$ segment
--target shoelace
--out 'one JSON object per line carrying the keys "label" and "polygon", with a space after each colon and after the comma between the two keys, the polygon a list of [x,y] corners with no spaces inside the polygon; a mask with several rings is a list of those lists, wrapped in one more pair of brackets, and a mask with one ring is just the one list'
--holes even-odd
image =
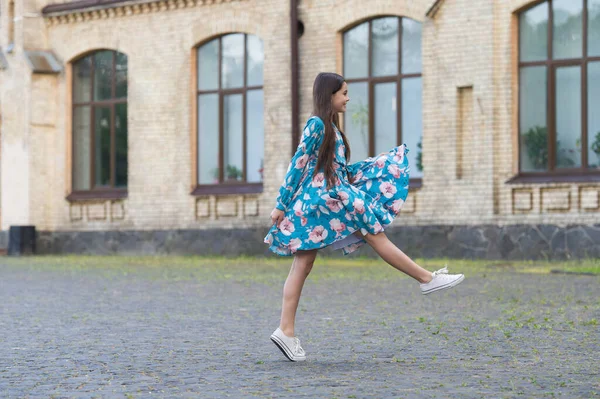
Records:
{"label": "shoelace", "polygon": [[432,275],[432,277],[434,277],[441,274],[448,274],[448,270],[446,265],[444,268],[433,272]]}
{"label": "shoelace", "polygon": [[304,352],[302,348],[301,349],[300,340],[296,337],[294,337],[294,353],[299,354],[303,354]]}

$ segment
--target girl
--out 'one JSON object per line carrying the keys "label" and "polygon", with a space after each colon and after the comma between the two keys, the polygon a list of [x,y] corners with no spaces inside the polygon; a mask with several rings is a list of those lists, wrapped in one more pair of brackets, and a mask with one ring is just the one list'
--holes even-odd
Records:
{"label": "girl", "polygon": [[294,333],[295,316],[304,282],[311,270],[317,254],[317,250],[330,245],[348,255],[367,242],[387,263],[417,280],[424,295],[458,285],[464,278],[463,274],[450,275],[445,268],[432,273],[420,267],[389,240],[383,231],[393,220],[398,213],[408,194],[409,172],[407,156],[408,149],[403,145],[364,161],[348,165],[347,161],[350,157],[350,148],[345,135],[338,128],[339,124],[338,113],[345,112],[349,100],[347,85],[342,76],[334,73],[320,73],[314,83],[313,90],[314,110],[304,129],[301,142],[290,164],[271,215],[273,225],[264,241],[270,245],[270,250],[280,255],[294,255],[292,266],[284,286],[282,311],[280,325],[271,336],[272,340],[290,361],[305,361],[305,353]]}

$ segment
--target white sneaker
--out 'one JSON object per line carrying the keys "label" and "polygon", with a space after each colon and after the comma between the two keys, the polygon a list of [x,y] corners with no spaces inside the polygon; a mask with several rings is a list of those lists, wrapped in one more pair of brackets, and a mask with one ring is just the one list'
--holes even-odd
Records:
{"label": "white sneaker", "polygon": [[423,295],[429,294],[433,292],[449,288],[456,286],[464,280],[464,274],[456,274],[454,275],[448,274],[448,270],[446,266],[445,268],[439,270],[432,273],[432,278],[431,282],[419,284]]}
{"label": "white sneaker", "polygon": [[296,337],[289,337],[284,334],[280,328],[277,328],[270,337],[270,338],[275,344],[290,361],[304,361],[306,358],[305,353],[303,349],[300,344],[300,340]]}

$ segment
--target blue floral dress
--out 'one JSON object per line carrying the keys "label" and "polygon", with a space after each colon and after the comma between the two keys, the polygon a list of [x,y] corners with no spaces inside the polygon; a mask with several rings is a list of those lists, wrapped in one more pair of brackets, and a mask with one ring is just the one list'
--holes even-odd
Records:
{"label": "blue floral dress", "polygon": [[323,172],[314,173],[317,162],[319,149],[324,135],[324,123],[319,117],[311,117],[304,128],[302,139],[290,164],[276,202],[276,207],[285,212],[284,218],[279,227],[273,225],[264,240],[274,253],[285,256],[293,255],[296,251],[319,249],[331,245],[336,249],[342,249],[345,255],[351,253],[365,243],[364,239],[357,237],[354,232],[377,234],[390,225],[400,210],[408,194],[409,172],[407,156],[408,150],[404,144],[389,151],[356,163],[348,165],[345,156],[345,147],[339,130],[334,126],[337,138],[334,166],[337,177],[335,186],[328,190]]}

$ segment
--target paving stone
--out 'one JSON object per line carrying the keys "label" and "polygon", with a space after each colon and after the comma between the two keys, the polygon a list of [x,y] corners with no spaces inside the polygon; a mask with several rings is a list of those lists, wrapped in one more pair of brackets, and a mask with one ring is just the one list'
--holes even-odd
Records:
{"label": "paving stone", "polygon": [[268,339],[278,322],[282,284],[288,271],[282,269],[265,278],[216,269],[215,273],[169,265],[167,256],[160,265],[144,270],[126,267],[86,268],[44,266],[44,257],[32,266],[0,257],[0,398],[89,398],[93,397],[238,398],[252,397],[361,398],[592,398],[600,396],[599,277],[589,276],[518,274],[509,270],[471,275],[457,288],[423,298],[416,283],[400,276],[382,279],[328,277],[326,270],[308,278],[299,309],[297,331],[308,354],[306,363],[289,363]]}

